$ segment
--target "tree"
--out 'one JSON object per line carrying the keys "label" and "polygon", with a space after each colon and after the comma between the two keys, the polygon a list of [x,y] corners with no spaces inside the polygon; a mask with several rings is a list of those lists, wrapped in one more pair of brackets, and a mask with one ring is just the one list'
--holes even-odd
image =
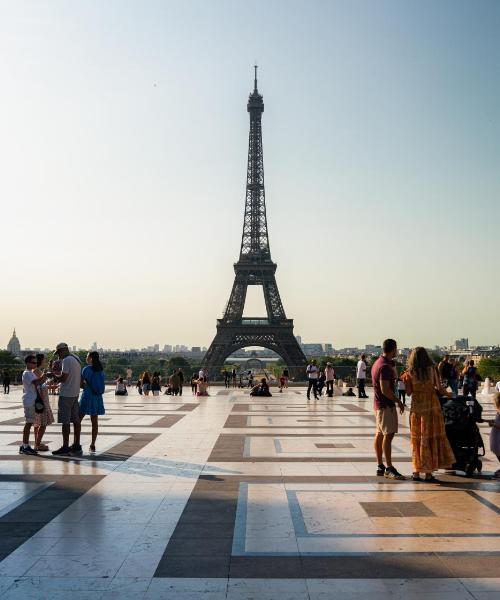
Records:
{"label": "tree", "polygon": [[500,358],[484,358],[477,364],[478,371],[481,377],[484,379],[487,377],[496,381],[500,380]]}

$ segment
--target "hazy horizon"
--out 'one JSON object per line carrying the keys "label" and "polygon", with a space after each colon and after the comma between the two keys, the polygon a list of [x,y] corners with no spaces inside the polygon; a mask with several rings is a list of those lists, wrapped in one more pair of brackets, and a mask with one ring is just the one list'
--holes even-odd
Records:
{"label": "hazy horizon", "polygon": [[[15,326],[23,347],[50,347],[62,340],[79,347],[142,347],[158,343],[209,346],[231,290],[240,245],[244,204],[248,134],[247,98],[253,84],[253,61],[259,63],[259,89],[264,98],[263,133],[267,211],[271,251],[284,308],[304,342],[331,342],[335,348],[378,343],[391,336],[402,346],[448,344],[467,336],[471,345],[500,343],[498,259],[499,254],[500,190],[500,5],[492,1],[395,2],[241,2],[161,1],[13,2],[0,0],[0,78],[3,84],[1,126],[2,268],[4,287],[0,303],[0,347],[5,347]],[[252,294],[245,314],[262,317],[262,299]]]}

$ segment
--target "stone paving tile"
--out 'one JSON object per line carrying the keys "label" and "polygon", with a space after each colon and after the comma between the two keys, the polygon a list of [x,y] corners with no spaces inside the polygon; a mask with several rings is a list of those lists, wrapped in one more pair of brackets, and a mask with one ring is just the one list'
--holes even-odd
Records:
{"label": "stone paving tile", "polygon": [[[498,483],[441,474],[442,484],[417,485],[411,482],[392,482],[375,476],[371,445],[374,421],[370,401],[332,399],[306,403],[303,389],[297,388],[264,400],[250,398],[247,391],[213,389],[208,398],[146,399],[133,393],[124,402],[106,394],[109,410],[100,428],[106,447],[101,457],[58,460],[16,455],[22,412],[19,390],[0,402],[0,507],[8,506],[0,522],[4,559],[0,561],[0,594],[3,598],[90,598],[94,600],[139,598],[299,600],[316,599],[455,599],[500,597],[500,536]],[[407,415],[400,418],[400,432],[395,441],[395,466],[404,473],[411,471]],[[28,485],[50,482],[48,489],[14,508],[9,507],[24,482]],[[49,426],[46,436],[52,443],[60,441],[59,426]],[[488,454],[483,462],[486,473],[496,467],[495,458]],[[482,398],[486,414],[492,413],[491,400]],[[91,422],[84,422],[84,436],[89,434]]]}

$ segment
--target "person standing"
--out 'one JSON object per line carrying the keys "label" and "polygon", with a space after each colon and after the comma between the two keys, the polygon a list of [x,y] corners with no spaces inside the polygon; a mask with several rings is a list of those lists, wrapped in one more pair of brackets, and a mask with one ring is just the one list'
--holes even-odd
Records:
{"label": "person standing", "polygon": [[4,394],[9,394],[10,392],[10,387],[11,379],[10,374],[8,370],[3,371],[3,378],[2,382],[3,384]]}
{"label": "person standing", "polygon": [[235,388],[237,387],[237,373],[236,368],[233,367],[232,372],[232,387]]}
{"label": "person standing", "polygon": [[[398,417],[396,407],[397,405],[402,415],[405,407],[395,394],[396,370],[394,359],[397,353],[397,342],[392,339],[386,339],[383,343],[383,354],[376,360],[371,369],[374,393],[374,407],[376,419],[376,431],[374,445],[377,461],[376,475],[399,480],[406,479],[395,468],[392,463],[392,441],[398,430]],[[385,455],[386,465],[382,462]]]}
{"label": "person standing", "polygon": [[358,394],[358,398],[368,398],[365,390],[366,376],[367,368],[366,359],[366,355],[362,354],[357,364],[357,375],[356,373],[357,380]]}
{"label": "person standing", "polygon": [[251,370],[249,370],[248,373],[248,386],[249,388],[253,387],[253,374]]}
{"label": "person standing", "polygon": [[449,380],[452,366],[449,355],[444,355],[443,359],[439,362],[438,366],[438,370],[440,378],[441,378],[442,384],[445,389],[449,384]]}
{"label": "person standing", "polygon": [[184,376],[182,369],[183,368],[178,368],[179,384],[179,396],[182,396],[183,392]]}
{"label": "person standing", "polygon": [[[487,421],[489,426],[492,428],[490,432],[490,450],[497,458],[500,462],[500,393],[496,392],[493,397],[493,402],[496,412],[495,419],[489,420]],[[493,478],[500,479],[500,469],[493,474]]]}
{"label": "person standing", "polygon": [[145,396],[149,396],[149,392],[151,391],[151,377],[148,371],[147,370],[142,373],[141,379],[142,389]]}
{"label": "person standing", "polygon": [[324,372],[319,372],[318,375],[317,385],[316,387],[318,396],[321,397],[323,388],[325,385],[326,377]]}
{"label": "person standing", "polygon": [[436,483],[433,472],[439,469],[450,469],[455,461],[454,455],[446,434],[443,414],[437,393],[441,396],[452,396],[446,391],[442,378],[425,348],[417,347],[411,351],[408,361],[408,368],[402,378],[405,383],[407,393],[411,396],[410,427],[413,469],[413,481],[421,481],[420,474],[424,473],[425,477],[424,481]]}
{"label": "person standing", "polygon": [[103,400],[103,394],[105,390],[105,385],[104,370],[97,351],[93,351],[88,353],[86,360],[87,365],[83,369],[81,375],[83,385],[83,389],[79,403],[80,421],[88,414],[91,420],[91,443],[89,449],[91,453],[95,452],[95,445],[98,433],[98,416],[105,415],[105,410]]}
{"label": "person standing", "polygon": [[174,369],[174,370],[172,374],[169,379],[169,383],[171,390],[172,395],[177,396],[179,393],[180,383],[180,379],[179,374],[177,369]]}
{"label": "person standing", "polygon": [[223,376],[225,388],[229,388],[229,374],[226,368],[223,371]]}
{"label": "person standing", "polygon": [[326,393],[328,397],[333,397],[334,392],[333,385],[334,387],[335,373],[334,368],[330,362],[327,362],[324,372],[325,376],[326,388]]}
{"label": "person standing", "polygon": [[196,373],[193,373],[191,377],[191,386],[192,394],[195,395],[196,395],[197,391],[197,385],[198,377]]}
{"label": "person standing", "polygon": [[475,401],[478,385],[479,376],[473,360],[469,360],[467,364],[464,368],[462,372],[463,378],[463,396],[466,397],[470,394]]}
{"label": "person standing", "polygon": [[307,376],[308,378],[307,399],[310,400],[310,395],[312,389],[314,396],[316,400],[318,399],[317,392],[317,385],[319,370],[315,359],[312,359],[306,369]]}
{"label": "person standing", "polygon": [[132,386],[131,385],[133,372],[131,368],[129,366],[126,370],[127,384],[128,387]]}
{"label": "person standing", "polygon": [[282,375],[284,379],[284,388],[287,389],[288,389],[289,372],[288,368],[284,368],[282,374]]}
{"label": "person standing", "polygon": [[[39,395],[43,402],[43,409],[40,413],[35,411],[34,429],[35,441],[35,450],[40,451],[48,451],[49,447],[41,442],[47,426],[54,423],[54,418],[52,410],[50,406],[49,396],[47,382],[37,385]],[[36,356],[37,366],[34,372],[37,378],[41,378],[44,373],[44,362],[45,358],[44,354],[37,354]]]}
{"label": "person standing", "polygon": [[448,385],[452,391],[454,397],[458,397],[458,385],[459,387],[457,360],[453,358],[450,362],[451,367],[449,376],[448,381]]}
{"label": "person standing", "polygon": [[38,452],[30,446],[29,439],[31,427],[35,421],[35,404],[37,400],[37,386],[43,384],[46,379],[45,374],[39,377],[34,372],[37,365],[36,357],[32,354],[25,356],[25,363],[26,367],[22,375],[23,394],[22,399],[24,410],[25,422],[23,430],[23,435],[22,444],[19,449],[19,454],[32,455],[38,455]]}
{"label": "person standing", "polygon": [[[58,421],[62,426],[63,445],[57,450],[51,453],[56,456],[82,456],[83,452],[80,443],[81,426],[80,422],[79,401],[81,378],[81,365],[79,359],[74,355],[70,353],[67,343],[59,343],[56,348],[56,353],[62,361],[62,370],[60,375],[53,374],[55,379],[60,382],[59,396],[58,401]],[[74,440],[73,445],[69,446],[70,426],[73,422]]]}
{"label": "person standing", "polygon": [[153,372],[153,374],[151,384],[151,389],[154,397],[155,396],[159,396],[161,391],[161,380],[160,373],[158,372]]}

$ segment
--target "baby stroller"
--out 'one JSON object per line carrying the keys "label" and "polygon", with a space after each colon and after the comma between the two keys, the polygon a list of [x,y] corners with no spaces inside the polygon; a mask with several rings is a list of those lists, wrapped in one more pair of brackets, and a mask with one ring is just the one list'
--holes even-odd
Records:
{"label": "baby stroller", "polygon": [[477,423],[483,422],[482,415],[483,408],[478,401],[468,397],[459,396],[447,400],[442,406],[447,436],[455,456],[456,460],[452,467],[457,470],[464,471],[467,477],[472,477],[476,469],[479,474],[482,469],[481,457],[485,455],[485,447]]}

